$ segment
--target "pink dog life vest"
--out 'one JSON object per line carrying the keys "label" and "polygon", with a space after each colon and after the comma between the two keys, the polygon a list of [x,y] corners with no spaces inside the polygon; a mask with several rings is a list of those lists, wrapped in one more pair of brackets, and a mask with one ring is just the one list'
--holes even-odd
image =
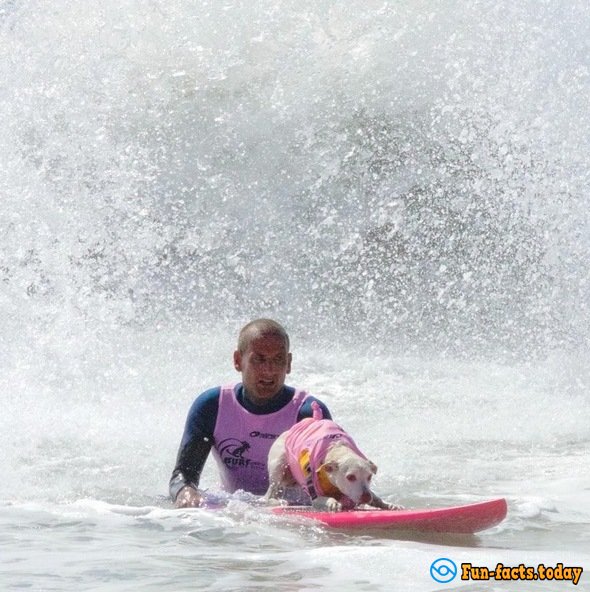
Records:
{"label": "pink dog life vest", "polygon": [[285,441],[285,445],[289,467],[293,476],[297,482],[305,488],[311,499],[324,495],[335,496],[341,494],[322,473],[321,468],[329,448],[336,442],[341,442],[345,444],[361,457],[366,459],[365,455],[359,450],[352,438],[333,421],[322,419],[321,410],[317,404],[313,401],[312,406],[314,410],[313,418],[307,418],[300,421],[290,429]]}
{"label": "pink dog life vest", "polygon": [[258,415],[251,413],[241,406],[237,399],[235,389],[237,385],[228,385],[221,388],[217,419],[214,431],[214,439],[213,454],[218,464],[223,489],[231,493],[241,489],[257,495],[263,495],[268,487],[267,457],[272,444],[280,434],[292,427],[297,421],[300,408],[308,396],[304,391],[297,390],[289,403],[274,413]]}

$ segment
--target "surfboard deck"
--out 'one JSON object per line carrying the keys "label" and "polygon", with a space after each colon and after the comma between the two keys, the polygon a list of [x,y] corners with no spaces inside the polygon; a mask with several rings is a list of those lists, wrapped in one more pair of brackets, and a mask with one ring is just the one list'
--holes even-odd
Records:
{"label": "surfboard deck", "polygon": [[416,509],[394,510],[362,509],[338,512],[316,511],[307,507],[278,507],[271,510],[276,514],[303,517],[318,521],[331,528],[346,529],[392,529],[430,532],[472,534],[492,527],[500,523],[507,516],[507,504],[505,498],[500,498],[487,501],[458,506]]}

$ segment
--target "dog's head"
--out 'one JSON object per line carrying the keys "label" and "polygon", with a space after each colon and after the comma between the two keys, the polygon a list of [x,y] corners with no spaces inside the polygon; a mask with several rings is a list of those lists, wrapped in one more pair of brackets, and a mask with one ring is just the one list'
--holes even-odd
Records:
{"label": "dog's head", "polygon": [[355,506],[359,504],[370,503],[372,496],[370,488],[372,476],[377,473],[377,466],[372,462],[358,455],[347,449],[348,454],[332,454],[320,468],[324,473],[335,488],[346,498],[352,503],[346,504]]}

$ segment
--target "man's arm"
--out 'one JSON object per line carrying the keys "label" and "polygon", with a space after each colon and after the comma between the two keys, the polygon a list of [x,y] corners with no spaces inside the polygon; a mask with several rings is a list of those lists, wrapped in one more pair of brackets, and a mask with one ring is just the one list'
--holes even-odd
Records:
{"label": "man's arm", "polygon": [[209,439],[195,437],[190,439],[184,447],[182,445],[178,453],[177,461],[170,480],[169,487],[170,494],[175,503],[176,507],[189,507],[198,506],[201,500],[201,496],[198,487],[202,470],[211,448],[211,443]]}
{"label": "man's arm", "polygon": [[213,433],[217,417],[220,388],[216,388],[205,392],[196,399],[189,411],[175,466],[169,484],[169,492],[177,507],[194,507],[199,505],[201,501],[201,494],[198,488],[201,474],[213,442]]}

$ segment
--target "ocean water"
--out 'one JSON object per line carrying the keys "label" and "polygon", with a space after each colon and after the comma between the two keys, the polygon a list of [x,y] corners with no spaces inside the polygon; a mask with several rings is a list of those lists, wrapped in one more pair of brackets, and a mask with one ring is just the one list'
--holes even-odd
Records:
{"label": "ocean water", "polygon": [[[11,591],[366,590],[568,590],[568,581],[434,581],[429,566],[440,557],[478,566],[578,566],[585,569],[575,590],[590,590],[590,313],[589,143],[590,11],[586,2],[335,2],[141,2],[130,0],[94,2],[6,0],[0,3],[0,472],[0,588]],[[409,507],[433,507],[506,497],[510,511],[502,524],[471,537],[336,532],[302,520],[274,516],[237,495],[222,509],[173,510],[166,490],[188,408],[201,390],[239,378],[230,363],[238,329],[249,319],[264,315],[282,320],[291,334],[294,362],[289,382],[319,396],[379,468],[375,485],[382,497]],[[216,472],[208,465],[202,484],[216,493]]]}

